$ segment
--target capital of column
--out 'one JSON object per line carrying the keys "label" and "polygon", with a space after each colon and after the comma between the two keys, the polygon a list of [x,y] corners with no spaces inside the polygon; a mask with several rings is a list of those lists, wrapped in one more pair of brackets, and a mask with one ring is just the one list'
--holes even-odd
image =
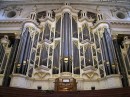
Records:
{"label": "capital of column", "polygon": [[125,45],[130,44],[130,40],[127,35],[126,37],[125,35],[124,39],[123,44],[127,44]]}
{"label": "capital of column", "polygon": [[4,36],[0,41],[5,48],[8,47],[8,46],[10,42],[10,41],[7,35],[4,35]]}
{"label": "capital of column", "polygon": [[115,39],[116,41],[117,37],[117,34],[115,34],[113,35],[112,36],[113,41]]}
{"label": "capital of column", "polygon": [[20,34],[16,34],[15,32],[15,39],[20,39]]}

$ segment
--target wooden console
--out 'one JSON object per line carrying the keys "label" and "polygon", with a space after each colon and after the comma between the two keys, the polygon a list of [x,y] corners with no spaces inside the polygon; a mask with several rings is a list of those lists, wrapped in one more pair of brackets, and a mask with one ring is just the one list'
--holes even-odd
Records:
{"label": "wooden console", "polygon": [[55,91],[76,91],[77,89],[77,84],[76,79],[72,78],[59,78],[55,79]]}

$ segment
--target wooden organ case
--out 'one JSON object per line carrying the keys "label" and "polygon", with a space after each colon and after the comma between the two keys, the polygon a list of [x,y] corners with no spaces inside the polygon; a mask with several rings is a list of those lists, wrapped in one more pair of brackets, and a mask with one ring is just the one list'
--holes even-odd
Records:
{"label": "wooden organ case", "polygon": [[77,89],[77,84],[76,79],[72,78],[56,78],[55,81],[55,91],[76,91]]}

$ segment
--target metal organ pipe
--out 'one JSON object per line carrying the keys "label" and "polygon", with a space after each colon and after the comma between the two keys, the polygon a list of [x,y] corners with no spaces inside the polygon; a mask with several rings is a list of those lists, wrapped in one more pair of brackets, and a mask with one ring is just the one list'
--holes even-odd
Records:
{"label": "metal organ pipe", "polygon": [[107,54],[108,54],[109,63],[109,67],[110,71],[109,69],[111,75],[112,74],[114,73],[114,69],[116,69],[111,66],[114,65],[115,67],[116,61],[115,63],[116,56],[115,58],[115,53],[112,42],[112,39],[110,35],[107,30],[106,28],[105,31],[103,34],[104,39],[106,47]]}
{"label": "metal organ pipe", "polygon": [[18,59],[17,57],[16,62],[16,71],[14,72],[24,74],[26,73],[24,71],[27,60],[27,53],[29,49],[27,48],[29,48],[29,44],[31,39],[30,38],[30,34],[27,28],[26,30],[21,37],[21,39],[19,47],[17,54]]}
{"label": "metal organ pipe", "polygon": [[102,53],[104,62],[105,72],[106,70],[106,75],[109,75],[110,73],[108,66],[107,66],[109,61],[108,58],[107,51],[106,53],[106,48],[104,40],[104,37],[102,37],[101,40],[101,45]]}
{"label": "metal organ pipe", "polygon": [[108,49],[107,46],[108,48],[106,38],[104,32],[103,34],[103,44],[105,57],[106,69],[108,69],[108,74],[111,74],[112,73],[112,69],[110,64],[109,55]]}
{"label": "metal organ pipe", "polygon": [[23,38],[23,45],[22,45],[20,57],[19,62],[21,64],[23,64],[24,57],[25,49],[27,45],[26,46],[28,38],[29,34],[28,36],[29,32],[25,32],[25,33],[22,38]]}
{"label": "metal organ pipe", "polygon": [[28,58],[28,54],[30,51],[30,50],[29,46],[30,48],[31,38],[29,34],[28,39],[26,45],[26,49],[25,50],[23,63],[22,70],[22,74],[26,74],[26,67],[28,66],[26,66],[29,59]]}
{"label": "metal organ pipe", "polygon": [[71,72],[71,68],[69,68],[72,62],[71,63],[72,51],[71,47],[72,49],[72,43],[71,45],[72,40],[71,35],[72,31],[71,33],[71,21],[69,13],[64,13],[64,16],[62,22],[62,45],[63,43],[62,48],[62,64],[63,70],[62,68],[63,71],[61,72]]}

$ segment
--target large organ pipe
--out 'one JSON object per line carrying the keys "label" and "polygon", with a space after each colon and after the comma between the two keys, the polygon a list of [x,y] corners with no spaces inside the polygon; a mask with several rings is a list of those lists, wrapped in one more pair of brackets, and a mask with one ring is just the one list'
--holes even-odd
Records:
{"label": "large organ pipe", "polygon": [[61,72],[71,72],[71,68],[69,68],[71,64],[72,64],[70,60],[71,60],[72,52],[72,45],[71,41],[72,43],[71,30],[71,21],[69,13],[64,13],[64,15],[62,23],[62,39],[63,37],[62,42],[62,69],[63,71]]}
{"label": "large organ pipe", "polygon": [[24,53],[24,57],[22,69],[22,74],[26,74],[26,71],[25,68],[26,70],[27,60],[29,49],[30,44],[29,46],[31,39],[31,37],[29,35],[28,37],[26,45],[26,48]]}
{"label": "large organ pipe", "polygon": [[103,47],[105,58],[104,62],[105,60],[105,67],[107,71],[108,69],[108,72],[106,73],[111,74],[111,69],[110,65],[109,60],[108,52],[106,44],[105,36],[103,35],[102,39]]}
{"label": "large organ pipe", "polygon": [[[113,46],[112,39],[109,33],[108,32],[106,28],[105,31],[103,34],[106,46],[108,55],[109,62],[110,64],[109,65],[111,72],[112,75],[114,72],[115,67],[116,63],[115,60],[116,60],[115,53]],[[114,67],[114,68],[113,69],[113,67]]]}
{"label": "large organ pipe", "polygon": [[22,69],[24,58],[26,48],[28,39],[29,39],[29,34],[28,30],[26,30],[21,37],[19,48],[17,54],[18,59],[17,57],[16,60],[16,72],[18,73],[22,73]]}
{"label": "large organ pipe", "polygon": [[103,36],[101,39],[101,45],[102,53],[104,62],[105,72],[106,70],[106,75],[109,75],[110,71],[109,73],[109,69],[107,65],[108,60],[108,56],[106,51],[106,47],[105,46]]}

